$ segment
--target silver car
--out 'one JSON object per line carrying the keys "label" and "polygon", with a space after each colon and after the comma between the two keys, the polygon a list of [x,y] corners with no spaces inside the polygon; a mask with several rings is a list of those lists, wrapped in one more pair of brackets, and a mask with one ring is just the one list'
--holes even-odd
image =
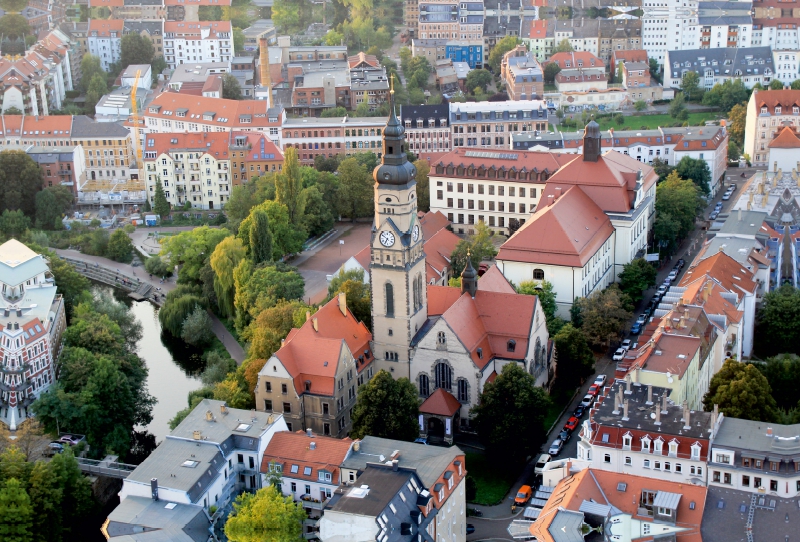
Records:
{"label": "silver car", "polygon": [[563,447],[564,443],[560,438],[554,441],[549,448],[548,453],[551,456],[555,456],[559,454]]}

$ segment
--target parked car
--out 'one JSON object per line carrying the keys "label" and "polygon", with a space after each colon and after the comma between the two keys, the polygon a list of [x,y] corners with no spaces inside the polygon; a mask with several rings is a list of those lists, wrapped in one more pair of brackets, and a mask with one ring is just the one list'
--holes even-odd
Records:
{"label": "parked car", "polygon": [[48,449],[45,453],[50,456],[64,452],[64,445],[59,442],[52,442],[48,444]]}
{"label": "parked car", "polygon": [[559,439],[566,443],[569,439],[571,436],[571,432],[565,429],[562,429],[559,433]]}
{"label": "parked car", "polygon": [[722,199],[723,201],[727,201],[731,198],[732,194],[732,192],[728,191],[723,194]]}
{"label": "parked car", "polygon": [[475,528],[473,524],[467,524],[466,527],[466,534],[472,534],[475,532]]}
{"label": "parked car", "polygon": [[644,313],[640,314],[636,321],[636,323],[640,324],[644,324],[646,321],[648,317],[648,315],[647,313]]}
{"label": "parked car", "polygon": [[684,267],[685,263],[685,260],[681,258],[681,259],[678,260],[676,264],[679,268],[679,269]]}
{"label": "parked car", "polygon": [[585,410],[586,408],[590,407],[594,400],[594,396],[592,395],[586,394],[580,404],[582,406],[583,406]]}
{"label": "parked car", "polygon": [[631,330],[631,334],[636,335],[640,334],[642,329],[642,325],[637,322],[632,326]]}
{"label": "parked car", "polygon": [[731,183],[729,186],[728,190],[731,191],[735,191],[737,189],[737,185],[735,183]]}
{"label": "parked car", "polygon": [[573,414],[575,417],[580,418],[582,417],[586,410],[586,407],[581,404],[579,404],[576,408]]}
{"label": "parked car", "polygon": [[561,439],[556,439],[551,445],[548,451],[548,455],[549,454],[552,456],[558,455],[561,451],[563,447],[564,443]]}
{"label": "parked car", "polygon": [[523,485],[516,494],[515,499],[515,505],[523,505],[527,503],[530,499],[533,493],[531,487],[527,485]]}
{"label": "parked car", "polygon": [[424,445],[428,445],[427,438],[418,438],[413,442],[422,444]]}
{"label": "parked car", "polygon": [[709,220],[716,220],[717,216],[718,218],[719,212],[716,210],[714,210],[709,216]]}
{"label": "parked car", "polygon": [[534,471],[536,475],[541,475],[545,466],[551,459],[550,455],[546,454],[541,454],[536,462]]}
{"label": "parked car", "polygon": [[623,348],[627,351],[630,347],[631,341],[630,339],[624,339],[621,344],[621,348]]}
{"label": "parked car", "polygon": [[59,437],[59,442],[67,444],[74,446],[83,440],[84,436],[76,435],[66,434]]}
{"label": "parked car", "polygon": [[657,292],[659,299],[665,294],[668,288],[668,286],[662,284],[658,289]]}
{"label": "parked car", "polygon": [[594,383],[599,385],[602,386],[604,385],[608,377],[604,374],[602,374],[597,376],[594,382]]}
{"label": "parked car", "polygon": [[571,432],[575,430],[580,422],[580,421],[577,417],[573,416],[569,418],[564,427],[564,430],[567,430]]}
{"label": "parked car", "polygon": [[679,271],[674,270],[669,273],[668,278],[669,280],[673,281],[677,278],[678,272]]}
{"label": "parked car", "polygon": [[721,209],[723,206],[722,202],[716,202],[715,207],[715,209]]}
{"label": "parked car", "polygon": [[624,348],[618,348],[615,352],[612,358],[613,361],[622,361],[625,355],[626,351]]}

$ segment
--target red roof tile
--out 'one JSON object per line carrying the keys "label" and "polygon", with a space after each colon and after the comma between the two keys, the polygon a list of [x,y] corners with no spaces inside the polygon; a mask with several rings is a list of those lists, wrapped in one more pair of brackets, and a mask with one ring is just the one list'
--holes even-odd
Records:
{"label": "red roof tile", "polygon": [[435,316],[444,314],[461,296],[460,289],[446,286],[427,285],[428,312],[428,316]]}
{"label": "red roof tile", "polygon": [[755,293],[757,286],[752,272],[744,268],[741,264],[721,251],[700,261],[695,260],[680,281],[679,286],[685,286],[695,280],[699,276],[707,275],[715,279],[726,289],[738,295],[742,292]]}
{"label": "red roof tile", "polygon": [[369,269],[371,258],[371,247],[368,245],[354,256],[356,260],[361,266],[365,271],[365,273],[369,273]]}
{"label": "red roof tile", "polygon": [[560,52],[552,55],[545,64],[553,62],[563,69],[568,68],[575,68],[580,67],[584,68],[601,67],[606,67],[603,61],[590,52]]}
{"label": "red roof tile", "polygon": [[[339,478],[339,467],[347,457],[354,442],[350,438],[340,439],[316,435],[310,437],[304,432],[295,432],[282,431],[274,434],[264,453],[261,466],[261,473],[268,472],[270,462],[275,461],[283,466],[282,473],[284,477],[302,479],[312,481],[318,481],[319,470],[324,470],[332,474],[332,479],[331,483],[335,485],[342,482]],[[311,467],[311,472],[307,475],[304,467]],[[297,473],[292,472],[292,465],[297,465]],[[315,445],[314,450],[309,446],[312,441]]]}
{"label": "red roof tile", "polygon": [[514,294],[517,291],[511,285],[496,265],[492,265],[480,278],[478,282],[478,290],[502,293]]}
{"label": "red roof tile", "polygon": [[768,146],[771,148],[800,148],[800,140],[792,127],[786,126],[781,131],[778,136],[771,141]]}
{"label": "red roof tile", "polygon": [[437,232],[443,228],[445,228],[451,223],[444,214],[439,211],[430,211],[426,213],[418,213],[418,218],[423,235],[423,239],[429,239]]}
{"label": "red roof tile", "polygon": [[89,22],[88,32],[89,32],[88,36],[91,37],[93,32],[97,32],[97,37],[109,38],[111,32],[117,32],[116,37],[121,39],[124,25],[124,20],[111,20],[91,19]]}
{"label": "red roof tile", "polygon": [[419,408],[420,413],[446,416],[450,417],[460,410],[461,406],[459,402],[453,395],[442,388],[438,388],[425,400]]}
{"label": "red roof tile", "polygon": [[759,110],[765,106],[773,113],[775,106],[782,106],[782,110],[789,111],[795,106],[800,106],[800,90],[783,89],[785,90],[758,90],[754,92],[754,98],[756,109]]}
{"label": "red roof tile", "polygon": [[445,228],[442,228],[430,237],[424,237],[424,249],[426,257],[427,269],[427,282],[438,281],[444,273],[445,268],[449,268],[450,264],[450,257],[457,244],[461,240],[458,236]]}

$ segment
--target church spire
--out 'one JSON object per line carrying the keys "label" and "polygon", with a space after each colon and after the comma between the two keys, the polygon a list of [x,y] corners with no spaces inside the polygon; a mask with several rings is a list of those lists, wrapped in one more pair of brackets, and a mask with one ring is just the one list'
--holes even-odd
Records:
{"label": "church spire", "polygon": [[461,293],[468,292],[470,296],[474,298],[477,288],[478,275],[472,264],[470,251],[468,248],[467,253],[467,263],[461,275]]}
{"label": "church spire", "polygon": [[396,115],[393,84],[394,74],[392,74],[390,88],[390,111],[388,121],[383,133],[381,164],[375,168],[373,175],[374,179],[378,184],[399,186],[414,182],[416,171],[415,167],[408,161],[404,146],[405,141],[404,134],[405,130]]}

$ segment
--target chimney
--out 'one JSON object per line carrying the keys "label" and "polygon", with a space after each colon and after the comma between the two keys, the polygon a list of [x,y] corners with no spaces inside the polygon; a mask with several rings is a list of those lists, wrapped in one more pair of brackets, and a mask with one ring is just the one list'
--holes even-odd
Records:
{"label": "chimney", "polygon": [[281,340],[281,349],[285,344],[285,338],[284,338],[282,339]]}
{"label": "chimney", "polygon": [[716,423],[717,420],[719,415],[719,408],[718,404],[714,404],[713,413],[713,418],[712,422],[715,423]]}
{"label": "chimney", "polygon": [[639,386],[640,384],[640,374],[641,368],[637,366],[634,371],[633,376],[633,381],[634,385]]}
{"label": "chimney", "polygon": [[772,437],[773,435],[773,431],[771,427],[767,427],[767,435],[768,437]]}
{"label": "chimney", "polygon": [[658,426],[662,425],[661,424],[661,410],[657,407],[655,410],[655,420],[654,424]]}
{"label": "chimney", "polygon": [[306,429],[306,433],[309,438],[313,438],[313,432],[311,428],[307,428],[309,429]]}
{"label": "chimney", "polygon": [[620,413],[619,408],[621,401],[621,392],[618,392],[618,393],[614,395],[614,409],[611,413],[617,415]]}
{"label": "chimney", "polygon": [[196,430],[194,431],[193,432],[193,439],[196,440],[201,440],[201,431]]}
{"label": "chimney", "polygon": [[254,422],[256,421],[256,411],[255,409],[251,409],[251,421]]}
{"label": "chimney", "polygon": [[688,407],[688,402],[684,401],[682,406],[683,410],[684,425],[683,429],[686,430],[691,429],[690,411]]}
{"label": "chimney", "polygon": [[396,460],[392,460],[392,470],[396,472],[398,471],[399,467],[399,461],[395,459]]}
{"label": "chimney", "polygon": [[313,441],[312,441],[309,446],[310,451],[311,450],[315,450],[316,448],[316,443]]}
{"label": "chimney", "polygon": [[311,318],[311,313],[310,311],[306,311],[306,321],[310,320]]}
{"label": "chimney", "polygon": [[685,314],[682,314],[679,323],[679,329],[684,329],[686,326],[685,318]]}
{"label": "chimney", "polygon": [[318,331],[318,320],[315,316],[315,318],[312,318],[312,325],[315,331]]}
{"label": "chimney", "polygon": [[205,417],[206,421],[213,421],[213,415],[211,411],[212,410],[207,410],[205,414]]}
{"label": "chimney", "polygon": [[648,389],[646,405],[652,405],[653,403],[653,397],[652,393],[653,393],[652,385],[650,383],[647,387]]}
{"label": "chimney", "polygon": [[355,452],[359,452],[360,448],[360,440],[356,440],[353,445],[353,451]]}
{"label": "chimney", "polygon": [[274,422],[274,415],[270,414],[268,417],[267,421],[268,425],[272,425]]}
{"label": "chimney", "polygon": [[151,483],[151,489],[152,499],[156,502],[160,501],[159,500],[158,483],[158,478],[151,478],[150,485]]}
{"label": "chimney", "polygon": [[624,421],[628,421],[629,419],[628,413],[629,409],[629,400],[625,398],[623,408],[623,415],[622,420]]}
{"label": "chimney", "polygon": [[344,292],[339,292],[338,297],[338,305],[341,312],[342,312],[343,316],[347,316],[346,295]]}
{"label": "chimney", "polygon": [[668,414],[667,399],[667,395],[666,391],[665,391],[662,396],[662,413],[664,414]]}
{"label": "chimney", "polygon": [[628,373],[625,378],[626,383],[626,387],[625,394],[628,395],[632,394],[631,387],[631,382],[632,378],[630,373]]}
{"label": "chimney", "polygon": [[221,404],[220,407],[220,413],[223,415],[227,415],[227,407],[225,404]]}

